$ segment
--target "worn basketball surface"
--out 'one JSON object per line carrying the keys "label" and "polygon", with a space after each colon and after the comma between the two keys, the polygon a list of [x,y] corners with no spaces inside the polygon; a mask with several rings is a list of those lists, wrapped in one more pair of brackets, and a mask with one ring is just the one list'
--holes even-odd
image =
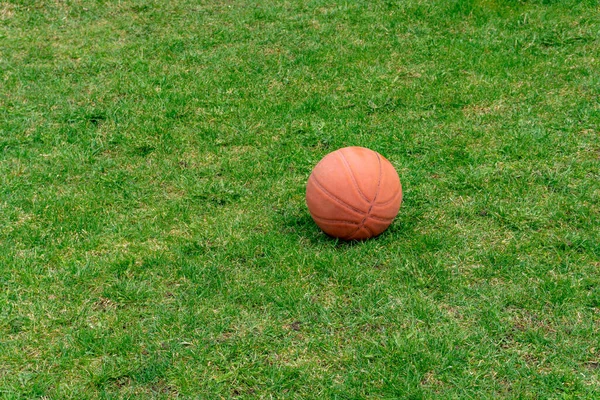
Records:
{"label": "worn basketball surface", "polygon": [[328,235],[345,240],[360,240],[377,236],[386,230],[398,213],[402,199],[402,190],[399,177],[391,163],[377,152],[361,147],[346,147],[328,154],[315,166],[308,180],[306,191],[306,201],[310,214],[318,226]]}

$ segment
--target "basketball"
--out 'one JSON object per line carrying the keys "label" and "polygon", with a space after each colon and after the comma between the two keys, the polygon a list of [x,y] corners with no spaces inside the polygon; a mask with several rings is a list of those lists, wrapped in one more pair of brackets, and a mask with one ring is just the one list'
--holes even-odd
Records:
{"label": "basketball", "polygon": [[379,153],[363,147],[346,147],[327,154],[314,168],[308,180],[306,190],[306,203],[313,220],[327,235],[345,240],[362,240],[377,236],[386,230],[398,213],[402,199],[402,189],[399,177],[392,164]]}

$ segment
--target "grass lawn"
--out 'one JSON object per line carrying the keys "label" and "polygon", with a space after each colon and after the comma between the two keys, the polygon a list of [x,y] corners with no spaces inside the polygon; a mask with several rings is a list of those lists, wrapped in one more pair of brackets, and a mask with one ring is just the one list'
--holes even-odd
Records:
{"label": "grass lawn", "polygon": [[[0,0],[0,399],[237,398],[321,399],[600,398],[600,3],[595,0],[404,0],[274,0],[68,1]],[[327,238],[312,221],[304,202],[305,183],[313,167],[328,152],[354,144],[381,152],[396,167],[404,188],[404,202],[396,220],[384,234],[372,241],[346,243]]]}

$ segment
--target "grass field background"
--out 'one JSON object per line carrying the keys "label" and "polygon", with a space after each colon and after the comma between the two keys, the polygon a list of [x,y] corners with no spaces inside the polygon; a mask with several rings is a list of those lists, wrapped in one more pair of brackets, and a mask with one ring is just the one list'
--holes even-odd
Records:
{"label": "grass field background", "polygon": [[[0,1],[0,399],[218,398],[600,398],[600,4],[596,1],[422,0],[191,1],[20,1]],[[389,158],[401,177],[405,195],[401,211],[391,228],[375,240],[347,244],[328,238],[313,223],[304,204],[305,183],[314,165],[328,152],[349,145],[367,146]]]}

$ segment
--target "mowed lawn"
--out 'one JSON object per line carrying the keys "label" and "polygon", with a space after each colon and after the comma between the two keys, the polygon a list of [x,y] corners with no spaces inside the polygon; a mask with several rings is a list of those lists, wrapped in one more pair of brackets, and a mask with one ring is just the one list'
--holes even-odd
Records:
{"label": "mowed lawn", "polygon": [[[600,398],[600,5],[599,1],[435,0],[276,0],[66,1],[0,0],[0,399],[238,398],[315,399]],[[369,147],[387,157],[397,169],[404,187],[404,204],[390,229],[372,241],[345,243],[326,237],[311,220],[304,201],[305,184],[314,165],[328,152],[350,145]]]}

